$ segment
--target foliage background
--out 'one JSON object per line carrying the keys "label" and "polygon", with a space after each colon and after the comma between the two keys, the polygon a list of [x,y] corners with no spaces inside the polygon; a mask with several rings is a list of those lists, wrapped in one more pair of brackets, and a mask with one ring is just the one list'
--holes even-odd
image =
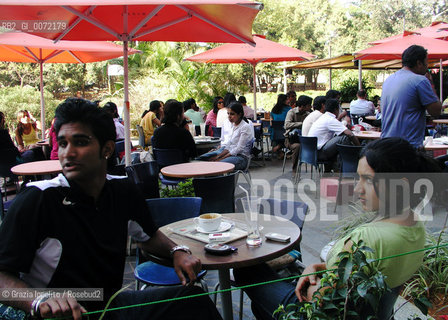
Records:
{"label": "foliage background", "polygon": [[[264,34],[268,39],[312,53],[322,58],[353,52],[368,47],[368,42],[403,32],[403,26],[408,30],[429,25],[433,21],[447,20],[447,0],[300,0],[262,0],[265,8],[258,15],[253,26],[254,34]],[[251,91],[252,67],[248,65],[210,65],[187,62],[184,58],[220,45],[200,43],[136,42],[130,44],[143,52],[129,58],[131,122],[134,127],[143,111],[153,99],[164,100],[175,98],[182,101],[194,97],[202,108],[209,111],[214,95],[224,95],[227,91],[246,96],[249,105],[254,105]],[[55,106],[66,97],[78,94],[93,100],[101,100],[101,105],[108,101],[113,101],[122,106],[122,77],[111,77],[108,82],[107,64],[123,64],[121,59],[109,61],[84,65],[48,64],[44,66],[45,98],[47,109],[46,124],[50,124]],[[0,110],[6,112],[8,125],[12,128],[15,124],[15,112],[25,107],[37,118],[41,117],[38,87],[39,78],[37,64],[0,63],[0,81],[1,99]],[[257,76],[269,83],[281,82],[282,70],[279,63],[257,65]],[[279,84],[277,92],[257,93],[258,106],[270,110],[275,103],[277,94],[284,91]],[[348,70],[333,71],[333,88],[338,89],[348,79],[357,78],[357,72]],[[307,84],[317,79],[318,70],[293,71],[287,81],[295,83],[297,76],[304,76]],[[373,86],[379,71],[364,71],[363,76],[369,85]],[[313,97],[324,92],[306,92]],[[319,71],[327,75],[329,71]]]}

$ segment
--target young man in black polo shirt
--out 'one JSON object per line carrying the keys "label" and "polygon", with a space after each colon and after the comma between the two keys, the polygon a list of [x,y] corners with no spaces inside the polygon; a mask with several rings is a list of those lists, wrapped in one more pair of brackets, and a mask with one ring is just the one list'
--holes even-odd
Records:
{"label": "young man in black polo shirt", "polygon": [[[104,290],[104,300],[99,302],[84,301],[80,303],[72,297],[31,298],[23,301],[2,301],[15,309],[9,309],[4,305],[0,306],[0,319],[3,312],[13,313],[16,318],[27,318],[26,314],[47,318],[70,316],[78,320],[83,312],[103,309],[109,298],[122,287],[126,244],[129,221],[141,231],[141,248],[156,255],[167,257],[172,256],[174,266],[183,284],[187,284],[184,274],[194,281],[201,266],[200,260],[191,255],[187,247],[177,246],[159,231],[152,221],[145,202],[133,184],[122,178],[106,175],[107,160],[113,153],[116,133],[112,118],[89,101],[81,99],[68,99],[56,109],[55,127],[58,139],[59,155],[63,173],[51,180],[29,183],[26,189],[17,196],[0,228],[0,288],[100,288]],[[190,319],[215,319],[220,317],[210,299],[202,297],[117,311],[107,312],[106,319],[159,319],[163,318]],[[188,286],[122,292],[113,301],[112,306],[122,306],[148,302],[201,292],[198,287]]]}

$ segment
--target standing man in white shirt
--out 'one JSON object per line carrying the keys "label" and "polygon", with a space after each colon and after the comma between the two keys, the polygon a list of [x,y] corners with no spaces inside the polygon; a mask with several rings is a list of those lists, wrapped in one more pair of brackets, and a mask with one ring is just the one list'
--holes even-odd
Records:
{"label": "standing man in white shirt", "polygon": [[[349,144],[360,145],[359,141],[350,130],[339,121],[337,119],[339,112],[339,104],[337,100],[333,99],[326,100],[325,109],[326,112],[311,126],[308,136],[318,138],[318,142],[317,146],[318,152],[318,159],[328,161],[335,162],[337,155],[337,144],[344,144],[351,145]],[[330,169],[326,167],[326,173]]]}

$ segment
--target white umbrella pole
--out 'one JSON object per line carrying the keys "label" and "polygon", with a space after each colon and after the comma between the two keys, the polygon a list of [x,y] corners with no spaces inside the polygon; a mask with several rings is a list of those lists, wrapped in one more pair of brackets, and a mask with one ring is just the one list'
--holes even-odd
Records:
{"label": "white umbrella pole", "polygon": [[358,90],[362,90],[363,89],[362,86],[362,60],[358,60],[359,64],[358,62]]}
{"label": "white umbrella pole", "polygon": [[128,166],[131,164],[131,151],[130,128],[130,114],[129,105],[128,70],[128,42],[126,39],[123,43],[123,54],[124,76],[124,110],[123,117],[124,115],[125,136],[125,165]]}
{"label": "white umbrella pole", "polygon": [[256,94],[256,88],[257,90],[256,83],[256,64],[253,64],[253,94],[254,104],[255,120],[257,119],[257,111]]}
{"label": "white umbrella pole", "polygon": [[42,137],[41,135],[42,140],[45,139],[45,106],[44,97],[43,78],[43,63],[44,62],[40,61],[40,84],[41,104],[41,131]]}
{"label": "white umbrella pole", "polygon": [[440,72],[439,70],[440,76],[440,80],[439,84],[440,92],[440,100],[443,104],[443,72],[442,59],[440,59]]}
{"label": "white umbrella pole", "polygon": [[284,94],[287,94],[287,69],[285,68],[283,69],[284,73],[283,71],[284,88]]}

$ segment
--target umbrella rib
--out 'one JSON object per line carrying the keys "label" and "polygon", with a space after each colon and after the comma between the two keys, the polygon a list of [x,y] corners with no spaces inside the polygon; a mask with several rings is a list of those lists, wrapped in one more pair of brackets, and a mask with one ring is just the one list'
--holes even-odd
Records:
{"label": "umbrella rib", "polygon": [[36,62],[39,62],[40,60],[28,47],[24,47],[27,52],[34,58]]}
{"label": "umbrella rib", "polygon": [[182,22],[191,18],[191,15],[187,15],[187,16],[182,17],[175,20],[171,21],[156,27],[154,27],[145,31],[135,35],[133,38],[137,38],[160,30]]}
{"label": "umbrella rib", "polygon": [[80,18],[96,26],[106,32],[109,33],[119,39],[121,39],[121,35],[117,32],[105,25],[95,18],[91,17],[72,8],[68,6],[62,6],[63,8],[72,13],[76,15]]}
{"label": "umbrella rib", "polygon": [[159,5],[136,26],[129,34],[130,38],[132,38],[137,32],[140,28],[157,14],[161,9],[165,7],[165,5]]}
{"label": "umbrella rib", "polygon": [[52,58],[53,58],[58,55],[62,54],[65,51],[63,50],[56,50],[54,51],[44,59],[42,59],[42,62],[45,62]]}
{"label": "umbrella rib", "polygon": [[216,27],[222,31],[243,42],[246,43],[250,44],[251,46],[255,46],[255,43],[249,41],[243,38],[226,28],[210,20],[198,13],[193,10],[186,7],[182,5],[175,6],[181,9],[203,21],[211,25]]}
{"label": "umbrella rib", "polygon": [[78,58],[75,53],[70,50],[67,50],[68,53],[72,56],[73,56],[73,58],[77,60],[79,63],[83,63],[83,61]]}
{"label": "umbrella rib", "polygon": [[[65,31],[54,40],[55,43],[62,39],[65,35],[69,33],[74,27],[82,21],[82,18],[78,17]],[[90,15],[96,7],[97,6],[90,6],[85,12],[86,15]]]}

